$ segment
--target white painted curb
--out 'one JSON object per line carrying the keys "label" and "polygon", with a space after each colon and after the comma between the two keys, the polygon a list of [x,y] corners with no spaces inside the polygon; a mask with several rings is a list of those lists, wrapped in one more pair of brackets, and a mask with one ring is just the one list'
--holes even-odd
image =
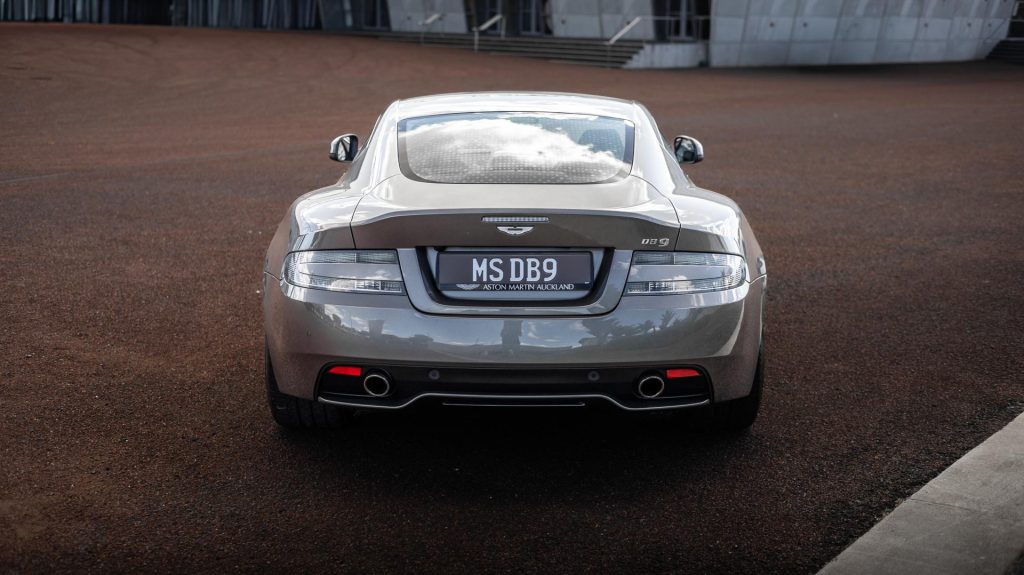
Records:
{"label": "white painted curb", "polygon": [[823,568],[818,575],[873,574],[929,574],[1004,575],[1024,550],[1024,413],[1001,430],[973,449],[904,502]]}

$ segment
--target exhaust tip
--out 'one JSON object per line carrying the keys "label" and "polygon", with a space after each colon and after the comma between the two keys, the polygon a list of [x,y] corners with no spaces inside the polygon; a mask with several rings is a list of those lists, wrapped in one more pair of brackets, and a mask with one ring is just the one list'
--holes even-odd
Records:
{"label": "exhaust tip", "polygon": [[637,393],[641,398],[650,399],[656,398],[664,392],[665,388],[665,381],[659,375],[651,375],[641,379],[637,385]]}
{"label": "exhaust tip", "polygon": [[363,387],[367,394],[376,397],[383,397],[391,393],[391,382],[387,376],[379,373],[371,373],[364,378],[363,383]]}

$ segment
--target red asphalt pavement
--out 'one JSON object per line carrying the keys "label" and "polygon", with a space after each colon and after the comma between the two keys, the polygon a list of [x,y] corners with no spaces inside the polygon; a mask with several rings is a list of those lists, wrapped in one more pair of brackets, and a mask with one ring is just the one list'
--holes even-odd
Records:
{"label": "red asphalt pavement", "polygon": [[[0,32],[0,572],[138,571],[525,572],[813,572],[869,528],[879,517],[1023,409],[1024,209],[1024,68],[992,63],[811,69],[636,71],[601,69],[332,35],[154,28],[3,24]],[[700,185],[734,196],[751,219],[768,258],[767,386],[762,416],[750,433],[730,438],[684,432],[658,416],[431,413],[409,417],[368,417],[339,433],[284,433],[275,428],[263,400],[260,271],[268,240],[290,202],[301,193],[336,181],[343,168],[327,160],[327,141],[341,132],[365,133],[393,99],[450,90],[572,90],[638,99],[650,107],[665,134],[687,133],[704,141],[708,160],[688,170]]]}

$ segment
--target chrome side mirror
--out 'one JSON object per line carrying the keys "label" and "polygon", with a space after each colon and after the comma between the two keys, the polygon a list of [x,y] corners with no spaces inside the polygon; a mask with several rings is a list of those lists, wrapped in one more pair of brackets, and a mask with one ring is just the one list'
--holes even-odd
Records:
{"label": "chrome side mirror", "polygon": [[342,162],[352,161],[358,152],[358,137],[354,134],[344,134],[331,141],[329,156],[331,160]]}
{"label": "chrome side mirror", "polygon": [[694,164],[702,161],[704,158],[703,146],[699,141],[694,138],[683,135],[675,137],[674,144],[675,155],[678,163],[687,163]]}

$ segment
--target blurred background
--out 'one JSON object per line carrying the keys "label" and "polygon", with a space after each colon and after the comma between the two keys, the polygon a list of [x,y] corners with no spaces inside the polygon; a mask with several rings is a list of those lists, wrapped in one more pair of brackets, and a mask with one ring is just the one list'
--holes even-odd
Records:
{"label": "blurred background", "polygon": [[1019,0],[837,0],[811,1],[741,0],[328,0],[0,0],[0,20],[10,20],[280,29],[325,30],[452,46],[465,46],[557,59],[630,67],[763,66],[965,61],[988,57],[1018,59],[1024,55],[1012,41],[1024,36]]}

